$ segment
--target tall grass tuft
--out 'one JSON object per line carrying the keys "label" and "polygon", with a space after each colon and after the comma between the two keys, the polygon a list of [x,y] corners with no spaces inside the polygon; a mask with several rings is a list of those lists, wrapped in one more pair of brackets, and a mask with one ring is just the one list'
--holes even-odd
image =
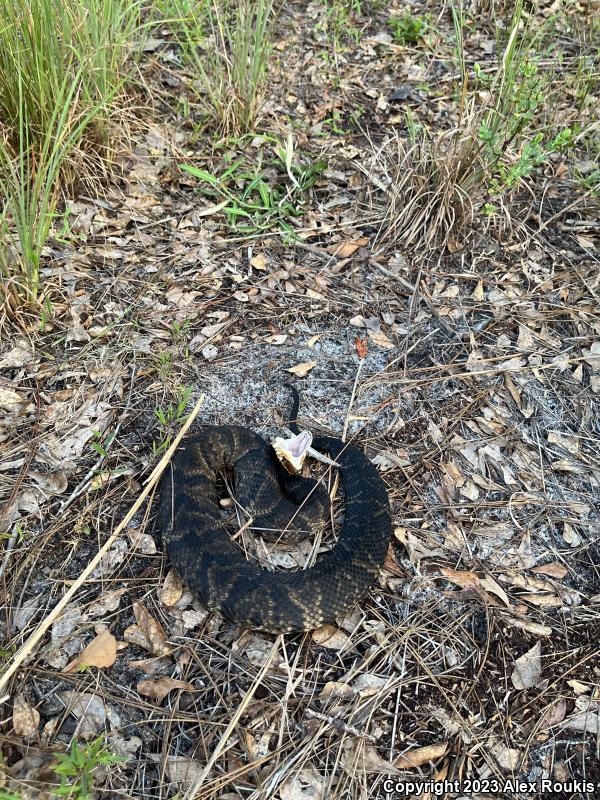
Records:
{"label": "tall grass tuft", "polygon": [[179,0],[163,0],[163,13],[168,8],[174,17],[170,21],[181,46],[184,57],[196,72],[199,93],[204,102],[205,109],[213,124],[222,134],[238,136],[255,130],[263,106],[267,64],[271,48],[270,40],[274,18],[273,0],[241,0],[234,2]]}
{"label": "tall grass tuft", "polygon": [[0,274],[4,306],[14,310],[22,302],[36,302],[39,289],[39,262],[62,189],[72,182],[82,152],[97,157],[108,142],[111,107],[124,79],[123,70],[133,35],[139,24],[139,3],[121,0],[0,0],[0,201]]}

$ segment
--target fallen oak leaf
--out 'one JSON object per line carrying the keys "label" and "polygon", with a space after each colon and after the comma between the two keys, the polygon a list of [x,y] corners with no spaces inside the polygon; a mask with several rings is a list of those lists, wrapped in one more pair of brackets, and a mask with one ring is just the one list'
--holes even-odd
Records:
{"label": "fallen oak leaf", "polygon": [[137,690],[141,695],[155,700],[160,704],[170,692],[176,689],[192,692],[197,691],[191,684],[184,681],[166,676],[163,676],[155,679],[149,679],[140,681],[137,685]]}
{"label": "fallen oak leaf", "polygon": [[480,580],[480,584],[484,589],[500,598],[505,605],[510,609],[513,608],[506,593],[498,583],[489,575],[485,575],[483,579]]}
{"label": "fallen oak leaf", "polygon": [[303,377],[317,365],[317,361],[310,361],[306,362],[303,362],[296,365],[294,367],[286,368],[285,372],[286,371],[299,377]]}
{"label": "fallen oak leaf", "polygon": [[166,640],[166,635],[162,627],[149,613],[141,604],[137,602],[133,604],[133,608],[137,623],[137,625],[131,625],[125,630],[123,636],[126,641],[140,646],[158,656],[166,655],[170,650]]}
{"label": "fallen oak leaf", "polygon": [[534,646],[515,661],[514,669],[511,675],[511,682],[516,689],[532,688],[540,679],[542,670],[541,663],[541,657],[542,649],[540,640]]}
{"label": "fallen oak leaf", "polygon": [[66,666],[64,671],[68,673],[75,672],[81,667],[99,667],[99,668],[112,666],[116,659],[117,647],[117,642],[114,636],[108,631],[103,631],[91,641],[77,657]]}
{"label": "fallen oak leaf", "polygon": [[480,585],[480,579],[475,572],[463,570],[457,570],[447,567],[442,567],[440,571],[443,576],[456,585],[463,587],[479,589]]}
{"label": "fallen oak leaf", "polygon": [[350,256],[358,249],[368,244],[369,243],[369,239],[365,237],[357,239],[351,240],[337,244],[332,245],[326,249],[331,254],[340,258],[346,258]]}
{"label": "fallen oak leaf", "polygon": [[535,573],[545,575],[559,579],[565,578],[569,570],[562,564],[558,562],[549,562],[549,563],[540,565],[533,567],[531,571]]}

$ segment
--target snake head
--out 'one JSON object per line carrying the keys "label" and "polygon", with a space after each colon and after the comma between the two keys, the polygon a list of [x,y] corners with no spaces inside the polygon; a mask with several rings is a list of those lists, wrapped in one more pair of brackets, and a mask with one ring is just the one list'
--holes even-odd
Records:
{"label": "snake head", "polygon": [[303,431],[298,434],[286,439],[277,436],[271,443],[279,460],[284,468],[291,474],[299,474],[302,469],[304,461],[308,451],[311,446],[313,437],[311,433],[307,431]]}

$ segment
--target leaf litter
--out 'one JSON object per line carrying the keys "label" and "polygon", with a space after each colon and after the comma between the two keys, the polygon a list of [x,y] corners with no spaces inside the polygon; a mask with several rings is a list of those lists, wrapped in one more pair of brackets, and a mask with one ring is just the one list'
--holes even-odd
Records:
{"label": "leaf litter", "polygon": [[[42,330],[19,332],[2,343],[0,355],[0,463],[5,607],[3,640],[13,651],[83,569],[135,498],[144,479],[185,415],[184,390],[189,404],[203,392],[202,422],[245,424],[266,435],[281,432],[289,405],[288,379],[302,391],[301,421],[307,427],[355,437],[382,471],[392,505],[395,535],[380,581],[357,611],[304,637],[288,637],[272,656],[273,637],[245,633],[203,609],[163,559],[159,536],[149,516],[141,515],[85,584],[10,690],[8,781],[43,770],[44,760],[26,762],[30,742],[38,736],[53,750],[105,732],[110,746],[132,759],[124,772],[106,776],[104,789],[139,796],[189,789],[199,779],[239,706],[245,711],[204,780],[201,797],[238,797],[264,790],[275,798],[378,797],[383,775],[440,776],[464,767],[470,777],[597,777],[599,604],[598,599],[600,330],[596,238],[551,224],[523,238],[510,234],[501,248],[492,235],[451,242],[440,257],[375,248],[378,221],[364,204],[387,176],[365,173],[357,165],[371,163],[372,145],[345,110],[361,111],[382,136],[404,121],[407,102],[422,124],[444,126],[452,62],[439,36],[424,51],[395,47],[381,12],[360,19],[370,33],[335,55],[337,89],[322,64],[329,47],[324,4],[287,7],[268,112],[294,114],[304,150],[329,159],[291,245],[273,231],[242,244],[228,227],[219,205],[201,203],[195,183],[177,174],[178,146],[196,148],[160,89],[152,99],[154,122],[125,159],[123,190],[71,202],[70,225],[80,242],[49,241],[41,274],[57,292],[54,314]],[[169,37],[155,44],[147,80],[154,87],[181,62]],[[547,219],[572,199],[572,187],[557,181],[543,210]],[[307,563],[304,550],[267,550],[270,567]],[[481,25],[468,34],[478,57],[487,58],[496,41]],[[208,156],[218,171],[224,158],[218,148]],[[250,690],[266,664],[258,691]],[[249,558],[263,552],[250,542]],[[317,24],[306,30],[304,12]]]}

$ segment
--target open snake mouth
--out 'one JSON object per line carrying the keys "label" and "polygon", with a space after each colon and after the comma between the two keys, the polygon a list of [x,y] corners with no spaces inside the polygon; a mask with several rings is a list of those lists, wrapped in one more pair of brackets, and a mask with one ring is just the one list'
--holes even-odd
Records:
{"label": "open snake mouth", "polygon": [[302,470],[305,458],[312,444],[313,437],[311,433],[307,431],[303,431],[298,434],[286,439],[277,436],[273,441],[272,445],[278,458],[285,469],[291,474],[299,474]]}

